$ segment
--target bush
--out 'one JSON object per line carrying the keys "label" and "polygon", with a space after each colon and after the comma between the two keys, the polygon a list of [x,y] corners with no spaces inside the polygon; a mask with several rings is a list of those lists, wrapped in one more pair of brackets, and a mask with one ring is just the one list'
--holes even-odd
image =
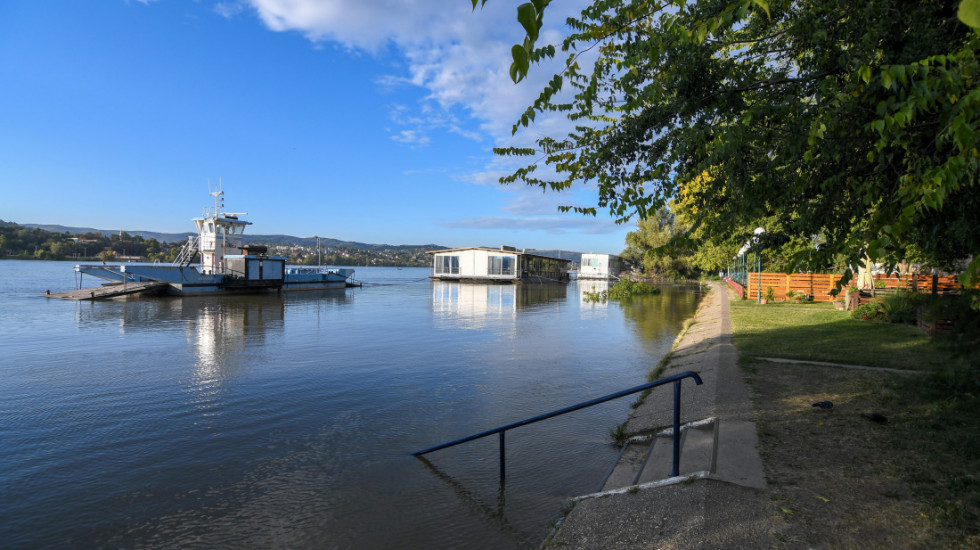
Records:
{"label": "bush", "polygon": [[633,281],[627,278],[623,278],[611,287],[607,293],[608,299],[619,300],[628,299],[635,295],[660,294],[660,288],[643,283]]}
{"label": "bush", "polygon": [[852,318],[861,320],[874,321],[883,321],[888,320],[880,301],[871,301],[860,305],[852,311]]}
{"label": "bush", "polygon": [[885,297],[881,303],[881,308],[889,322],[896,323],[915,324],[917,321],[917,310],[922,301],[919,295],[913,292],[904,290],[901,290]]}

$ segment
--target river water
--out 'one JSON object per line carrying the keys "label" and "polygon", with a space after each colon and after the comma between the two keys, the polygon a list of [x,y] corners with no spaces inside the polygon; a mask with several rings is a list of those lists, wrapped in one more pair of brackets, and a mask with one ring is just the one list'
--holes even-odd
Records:
{"label": "river water", "polygon": [[607,431],[627,418],[632,396],[507,432],[507,483],[499,483],[496,436],[414,459],[409,452],[640,384],[670,347],[684,319],[693,314],[699,298],[695,287],[667,287],[662,295],[620,303],[593,304],[582,301],[582,292],[596,283],[501,286],[432,282],[427,269],[356,268],[363,288],[266,296],[137,299],[90,302],[45,299],[41,294],[74,289],[72,262],[0,261],[0,544],[5,548],[527,548],[539,545],[572,496],[591,492],[617,455]]}

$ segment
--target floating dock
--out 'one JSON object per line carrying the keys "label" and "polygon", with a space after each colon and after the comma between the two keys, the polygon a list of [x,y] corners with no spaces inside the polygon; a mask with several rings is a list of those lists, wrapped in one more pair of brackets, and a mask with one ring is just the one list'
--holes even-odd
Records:
{"label": "floating dock", "polygon": [[82,289],[58,293],[47,293],[45,297],[69,300],[94,300],[105,299],[141,293],[161,293],[169,284],[165,282],[154,281],[150,282],[137,282],[117,283],[109,284],[98,287]]}

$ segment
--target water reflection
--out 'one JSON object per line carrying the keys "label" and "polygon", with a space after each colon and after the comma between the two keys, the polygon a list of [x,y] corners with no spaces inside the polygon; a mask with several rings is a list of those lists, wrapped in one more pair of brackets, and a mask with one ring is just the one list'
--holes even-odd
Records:
{"label": "water reflection", "polygon": [[607,291],[611,288],[612,284],[610,281],[602,280],[584,280],[580,279],[577,284],[579,289],[580,299],[580,303],[587,304],[600,308],[604,308],[608,306],[608,301],[591,301],[587,299],[587,293],[591,293],[595,294]]}
{"label": "water reflection", "polygon": [[646,296],[636,296],[629,300],[620,301],[624,316],[632,330],[650,354],[664,353],[659,349],[665,335],[675,333],[678,327],[696,309],[701,297],[691,285],[661,285],[661,294]]}
{"label": "water reflection", "polygon": [[487,320],[496,319],[515,318],[518,310],[525,309],[565,300],[567,295],[567,284],[515,284],[511,285],[450,282],[444,281],[433,281],[432,292],[433,312],[440,318],[463,322],[468,328],[480,328],[486,325]]}
{"label": "water reflection", "polygon": [[241,365],[241,354],[250,347],[264,346],[268,330],[282,330],[285,308],[284,302],[277,297],[226,297],[216,300],[181,299],[181,318],[190,321],[187,325],[188,342],[194,347],[196,359],[195,371],[198,379],[203,381],[220,379]]}
{"label": "water reflection", "polygon": [[74,320],[81,327],[91,327],[106,324],[118,325],[121,333],[144,330],[154,331],[164,327],[168,324],[181,319],[181,300],[169,299],[146,299],[131,298],[121,300],[89,301],[81,301],[75,302]]}
{"label": "water reflection", "polygon": [[418,460],[423,463],[428,470],[452,489],[459,501],[465,504],[493,525],[501,534],[509,539],[517,547],[525,547],[536,541],[511,523],[506,514],[506,485],[501,482],[497,488],[496,506],[489,506],[483,503],[480,498],[467,488],[458,480],[443,471],[423,456],[418,456]]}

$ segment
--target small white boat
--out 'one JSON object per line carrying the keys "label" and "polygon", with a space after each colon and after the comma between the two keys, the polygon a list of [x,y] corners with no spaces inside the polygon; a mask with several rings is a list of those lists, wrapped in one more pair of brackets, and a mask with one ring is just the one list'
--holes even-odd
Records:
{"label": "small white boat", "polygon": [[[74,269],[80,276],[86,274],[117,283],[167,283],[162,292],[173,295],[188,295],[329,289],[344,288],[350,284],[354,271],[349,269],[328,268],[319,266],[307,267],[286,266],[286,257],[269,256],[265,246],[242,245],[242,238],[246,226],[252,224],[239,218],[248,214],[223,212],[223,190],[210,193],[215,199],[213,208],[205,208],[202,217],[194,220],[198,234],[190,237],[173,264],[76,265]],[[199,255],[200,264],[191,264],[192,260]]]}

